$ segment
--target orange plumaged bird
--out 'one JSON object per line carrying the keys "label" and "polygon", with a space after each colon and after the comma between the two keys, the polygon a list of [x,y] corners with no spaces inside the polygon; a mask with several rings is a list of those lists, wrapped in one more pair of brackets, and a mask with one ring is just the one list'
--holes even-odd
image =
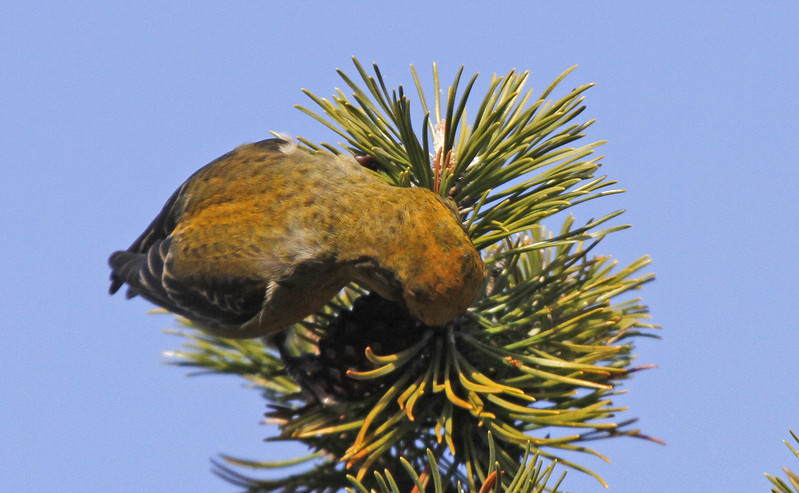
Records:
{"label": "orange plumaged bird", "polygon": [[462,314],[477,297],[484,280],[484,265],[455,212],[436,194],[428,189],[391,186],[350,156],[310,153],[283,139],[270,139],[236,148],[197,171],[172,195],[160,213],[128,250],[114,252],[108,260],[112,269],[110,293],[114,293],[124,284],[129,284],[128,297],[140,296],[195,323],[201,329],[222,337],[249,338],[274,334],[318,311],[351,281],[405,307],[413,317],[429,326],[442,326]]}

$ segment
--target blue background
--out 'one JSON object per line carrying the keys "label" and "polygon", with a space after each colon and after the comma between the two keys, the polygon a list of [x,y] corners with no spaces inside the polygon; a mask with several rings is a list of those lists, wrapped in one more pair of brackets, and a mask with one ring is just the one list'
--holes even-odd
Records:
{"label": "blue background", "polygon": [[[292,107],[310,103],[299,91],[304,87],[323,97],[342,85],[335,68],[352,73],[351,55],[368,64],[376,60],[391,84],[411,82],[407,65],[414,63],[428,81],[430,63],[437,60],[445,84],[463,63],[467,74],[481,72],[480,96],[492,72],[531,69],[531,82],[538,92],[569,66],[579,64],[563,88],[597,82],[587,94],[587,118],[599,119],[586,140],[607,140],[603,170],[630,192],[574,210],[581,220],[620,208],[628,209],[621,219],[635,226],[608,239],[599,249],[626,262],[651,253],[658,279],[642,292],[664,339],[638,343],[639,364],[656,363],[660,368],[637,374],[617,403],[628,406],[644,431],[668,441],[667,447],[627,438],[593,444],[613,462],[577,458],[604,476],[616,492],[768,491],[763,472],[778,473],[784,464],[799,471],[799,464],[782,443],[790,427],[799,432],[797,281],[798,97],[799,7],[796,2],[496,2],[329,2],[167,2],[1,2],[0,7],[0,305],[2,309],[0,360],[0,481],[5,491],[237,491],[209,473],[209,458],[221,453],[266,460],[301,451],[261,442],[273,430],[259,424],[264,402],[238,379],[222,377],[185,378],[183,370],[164,365],[160,351],[177,348],[180,340],[159,330],[174,325],[170,316],[147,315],[148,303],[108,297],[106,258],[111,251],[126,247],[145,227],[175,188],[195,169],[241,143],[267,138],[269,129],[335,143],[329,131]],[[564,485],[579,492],[604,491],[592,478],[570,471]]]}

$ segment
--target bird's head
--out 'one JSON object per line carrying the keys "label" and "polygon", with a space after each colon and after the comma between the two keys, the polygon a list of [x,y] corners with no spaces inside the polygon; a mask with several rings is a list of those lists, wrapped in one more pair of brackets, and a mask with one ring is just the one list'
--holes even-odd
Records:
{"label": "bird's head", "polygon": [[403,304],[414,317],[428,326],[441,326],[451,321],[467,310],[479,294],[485,277],[484,266],[480,256],[461,224],[459,217],[437,194],[423,188],[401,189],[408,206],[402,208],[402,212],[386,219],[386,223],[390,221],[392,233],[388,238],[384,235],[373,243],[380,245],[368,262],[357,268],[356,278],[369,288],[387,299]]}

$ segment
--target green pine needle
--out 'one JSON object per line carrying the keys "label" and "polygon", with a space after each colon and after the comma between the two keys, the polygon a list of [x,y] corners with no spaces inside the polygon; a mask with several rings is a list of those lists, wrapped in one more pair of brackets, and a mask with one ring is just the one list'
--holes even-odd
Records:
{"label": "green pine needle", "polygon": [[[782,467],[783,471],[787,477],[787,482],[780,478],[771,475],[767,473],[765,475],[774,486],[771,490],[774,493],[799,493],[799,475],[797,474],[787,467]],[[799,451],[791,445],[788,441],[784,441],[785,444],[798,459],[799,457]],[[791,435],[795,442],[799,444],[799,437],[791,430],[789,430]]]}

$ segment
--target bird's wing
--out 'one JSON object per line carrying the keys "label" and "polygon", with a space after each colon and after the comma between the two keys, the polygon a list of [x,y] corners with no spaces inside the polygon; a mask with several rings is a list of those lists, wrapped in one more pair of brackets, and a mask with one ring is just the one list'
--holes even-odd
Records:
{"label": "bird's wing", "polygon": [[[193,203],[216,193],[204,183],[220,174],[227,173],[225,164],[236,165],[236,152],[250,152],[255,148],[261,153],[278,152],[287,142],[280,139],[269,139],[230,152],[213,161],[196,172],[174,192],[155,219],[127,250],[113,253],[108,261],[112,269],[110,293],[116,293],[124,283],[129,285],[128,298],[139,295],[168,310],[208,327],[236,326],[252,320],[262,309],[267,298],[267,282],[264,278],[248,277],[246,273],[225,275],[224,271],[216,270],[209,276],[209,272],[175,275],[172,249],[176,231],[187,213],[192,214]],[[278,283],[286,272],[276,268],[274,281]]]}
{"label": "bird's wing", "polygon": [[[115,252],[114,255],[125,253],[132,253],[145,254],[154,246],[156,242],[164,240],[172,233],[180,219],[187,199],[187,192],[196,178],[232,157],[237,152],[234,150],[223,155],[204,166],[191,175],[170,197],[160,212],[145,230],[131,245],[126,252]],[[267,139],[250,145],[266,150],[278,150],[280,146],[287,144],[287,141],[280,139]],[[111,285],[109,290],[110,294],[116,293],[127,280],[114,269],[111,275]]]}
{"label": "bird's wing", "polygon": [[145,253],[126,251],[115,252],[110,258],[109,262],[117,278],[130,286],[128,296],[140,295],[146,299],[172,312],[190,319],[202,325],[214,326],[241,325],[259,313],[263,305],[266,287],[262,281],[240,278],[225,280],[215,279],[212,284],[194,280],[182,280],[171,274],[171,252],[172,236],[164,239],[154,239]]}
{"label": "bird's wing", "polygon": [[133,263],[129,262],[124,263],[127,268],[125,276],[115,265],[113,258],[126,254],[125,258],[138,257],[141,264],[146,263],[146,253],[153,248],[155,244],[167,238],[175,228],[182,207],[184,190],[189,182],[187,181],[173,193],[161,211],[145,230],[131,245],[127,251],[119,251],[114,253],[109,260],[112,268],[111,278],[110,294],[116,293],[124,283],[129,280]]}

